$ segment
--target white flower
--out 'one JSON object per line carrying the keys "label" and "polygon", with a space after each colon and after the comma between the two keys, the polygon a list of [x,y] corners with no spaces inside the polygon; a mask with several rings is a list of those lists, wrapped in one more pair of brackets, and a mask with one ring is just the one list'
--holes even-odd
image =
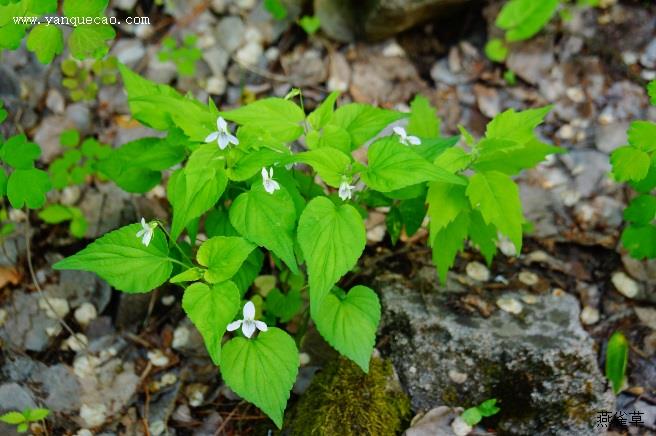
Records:
{"label": "white flower", "polygon": [[268,329],[267,325],[262,321],[254,320],[255,314],[255,306],[250,300],[243,306],[243,319],[232,322],[227,327],[227,331],[235,331],[241,326],[243,334],[248,338],[251,338],[256,329],[264,332]]}
{"label": "white flower", "polygon": [[136,237],[142,239],[142,243],[147,247],[150,243],[154,234],[154,231],[157,226],[157,223],[146,223],[145,219],[142,216],[141,223],[142,229],[136,233]]}
{"label": "white flower", "polygon": [[270,168],[268,173],[264,166],[261,171],[263,181],[263,185],[266,192],[272,195],[276,190],[281,189],[277,181],[273,180],[273,167]]}
{"label": "white flower", "polygon": [[407,135],[405,128],[397,126],[393,128],[394,133],[400,137],[400,142],[406,146],[411,145],[420,145],[421,141],[418,137],[414,136]]}
{"label": "white flower", "polygon": [[352,198],[352,194],[355,187],[354,185],[350,185],[348,181],[344,180],[343,180],[339,186],[338,195],[343,201],[345,201]]}
{"label": "white flower", "polygon": [[217,119],[217,131],[210,133],[205,139],[206,144],[216,140],[220,149],[223,150],[231,143],[235,145],[239,145],[239,140],[229,132],[227,123],[220,115]]}

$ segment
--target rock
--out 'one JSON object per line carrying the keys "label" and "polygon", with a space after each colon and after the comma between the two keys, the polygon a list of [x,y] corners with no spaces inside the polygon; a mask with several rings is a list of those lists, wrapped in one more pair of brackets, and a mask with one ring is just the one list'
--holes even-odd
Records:
{"label": "rock", "polygon": [[512,48],[506,62],[508,68],[513,71],[521,78],[534,85],[538,84],[554,64],[554,55],[553,40],[547,37],[537,37],[528,41],[516,44]]}
{"label": "rock", "polygon": [[327,70],[323,55],[319,50],[313,49],[307,49],[302,46],[298,46],[292,52],[282,56],[281,61],[282,66],[292,85],[299,87],[315,86],[326,80]]}
{"label": "rock", "polygon": [[623,272],[617,272],[612,275],[611,281],[617,290],[623,295],[628,298],[635,298],[640,292],[640,287],[638,283]]}
{"label": "rock", "polygon": [[217,25],[215,33],[215,37],[219,45],[225,49],[229,53],[233,53],[241,44],[245,29],[243,21],[238,16],[229,16],[222,19]]}
{"label": "rock", "polygon": [[[595,435],[593,425],[597,410],[613,410],[613,398],[599,369],[593,342],[580,325],[577,299],[568,294],[536,296],[537,303],[525,306],[519,316],[496,310],[488,318],[471,314],[463,316],[458,293],[442,289],[428,292],[435,284],[421,282],[412,287],[398,274],[380,273],[374,287],[380,290],[383,309],[381,335],[388,339],[382,353],[391,358],[416,410],[429,410],[440,405],[470,407],[490,398],[498,398],[501,407],[496,430],[500,433],[514,435],[550,433],[558,434]],[[464,383],[454,383],[448,373],[454,368],[469,375]],[[520,299],[520,294],[509,292],[504,297]],[[488,292],[486,299],[496,298],[498,291]]]}
{"label": "rock", "polygon": [[46,104],[47,108],[57,114],[63,114],[65,107],[65,100],[61,93],[56,89],[53,88],[48,91],[46,99]]}
{"label": "rock", "polygon": [[96,312],[102,312],[107,306],[111,297],[111,287],[94,273],[81,271],[65,270],[59,272],[59,283],[46,285],[45,289],[48,294],[65,299],[74,308],[80,307],[85,304],[90,304],[97,308]]}
{"label": "rock", "polygon": [[50,162],[63,151],[59,141],[60,134],[65,130],[77,127],[73,121],[61,115],[53,115],[44,117],[33,136],[33,141],[40,145],[42,151],[41,160],[45,162]]}
{"label": "rock", "polygon": [[[33,408],[37,407],[36,403],[33,398],[30,392],[16,383],[7,383],[0,385],[0,415],[12,411],[21,411],[27,408]],[[20,435],[16,430],[16,426],[7,424],[0,422],[0,433],[4,436],[16,436]]]}
{"label": "rock", "polygon": [[207,64],[209,68],[213,75],[222,75],[227,67],[230,58],[229,53],[225,50],[219,47],[213,47],[208,49],[203,52],[203,59]]}
{"label": "rock", "polygon": [[456,436],[465,436],[469,434],[472,430],[472,426],[468,424],[459,416],[453,420],[451,424],[451,428]]}
{"label": "rock", "polygon": [[326,85],[329,91],[335,91],[335,90],[343,92],[347,90],[350,84],[351,78],[351,67],[343,54],[336,51],[334,51],[329,54],[329,77]]}
{"label": "rock", "polygon": [[97,317],[97,312],[95,307],[92,303],[85,302],[76,309],[74,313],[74,318],[82,327],[86,327],[91,321]]}
{"label": "rock", "polygon": [[444,406],[440,406],[430,410],[424,414],[418,415],[413,419],[410,427],[405,431],[404,436],[450,436],[454,434],[450,424],[457,417],[460,412],[456,409]]}
{"label": "rock", "polygon": [[80,400],[81,386],[76,376],[71,367],[63,364],[57,364],[32,373],[30,379],[32,382],[37,383],[44,397],[44,405],[54,413],[72,413],[78,410],[80,406]]}
{"label": "rock", "polygon": [[410,411],[408,398],[401,389],[391,364],[377,357],[371,358],[368,375],[348,359],[341,357],[330,363],[315,376],[309,388],[296,405],[286,414],[284,431],[291,436],[300,436],[312,434],[335,435],[357,435],[361,434],[382,436],[395,435],[400,431],[402,422],[407,418]]}
{"label": "rock", "polygon": [[466,272],[469,277],[474,280],[480,282],[485,282],[489,280],[490,276],[490,272],[488,268],[483,264],[479,262],[475,261],[473,262],[469,262],[466,266]]}
{"label": "rock", "polygon": [[40,309],[39,302],[41,298],[38,294],[28,294],[20,290],[15,290],[13,293],[13,301],[7,309],[8,315],[4,326],[0,331],[0,338],[17,348],[40,352],[46,348],[50,339],[46,329],[56,329],[59,325],[57,320],[47,316],[45,310]]}
{"label": "rock", "polygon": [[346,0],[314,0],[314,9],[321,22],[321,29],[332,38],[346,42],[363,37],[370,40],[381,40],[406,30],[417,24],[448,15],[454,11],[456,6],[467,3],[467,0],[376,0],[365,2],[354,2]]}
{"label": "rock", "polygon": [[612,122],[610,123],[597,125],[595,130],[596,146],[599,150],[607,154],[609,154],[617,148],[626,144],[627,144],[627,131],[629,126],[629,122]]}
{"label": "rock", "polygon": [[143,42],[139,39],[135,38],[119,38],[111,49],[111,54],[117,57],[120,62],[131,68],[133,68],[139,64],[143,59],[146,53]]}

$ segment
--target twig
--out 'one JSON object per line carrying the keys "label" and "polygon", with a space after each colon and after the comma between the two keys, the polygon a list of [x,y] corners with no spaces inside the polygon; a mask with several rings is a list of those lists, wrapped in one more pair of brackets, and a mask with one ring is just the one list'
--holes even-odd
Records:
{"label": "twig", "polygon": [[31,242],[29,234],[30,227],[29,222],[29,210],[25,209],[26,217],[26,222],[24,234],[26,246],[26,252],[29,272],[34,285],[38,292],[42,300],[44,300],[49,308],[60,324],[81,346],[85,351],[87,348],[87,344],[80,340],[73,330],[58,314],[43,291],[38,282],[33,266],[31,256]]}
{"label": "twig", "polygon": [[245,403],[242,400],[241,402],[237,404],[226,418],[221,424],[214,434],[214,436],[219,436],[227,424],[241,405]]}

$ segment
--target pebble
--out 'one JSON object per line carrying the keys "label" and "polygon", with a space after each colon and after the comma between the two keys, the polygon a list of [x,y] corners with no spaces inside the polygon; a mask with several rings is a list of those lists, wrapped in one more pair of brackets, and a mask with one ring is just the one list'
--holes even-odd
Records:
{"label": "pebble", "polygon": [[70,308],[67,300],[62,298],[54,297],[50,297],[46,300],[45,298],[39,298],[39,308],[45,311],[47,316],[52,319],[59,319],[63,318],[70,312]]}
{"label": "pebble", "polygon": [[76,320],[82,327],[86,327],[91,321],[97,318],[97,312],[95,307],[92,303],[85,302],[80,305],[74,312],[74,316]]}
{"label": "pebble", "polygon": [[169,359],[161,350],[157,349],[147,353],[148,358],[153,365],[157,367],[166,367],[169,363]]}
{"label": "pebble", "polygon": [[523,294],[521,297],[522,301],[527,304],[531,305],[532,304],[536,304],[538,301],[537,297],[535,295],[529,294]]}
{"label": "pebble", "polygon": [[497,299],[496,303],[498,307],[505,311],[516,315],[522,312],[523,308],[522,304],[514,298],[506,297],[502,297]]}
{"label": "pebble", "polygon": [[188,386],[185,391],[186,395],[189,400],[189,405],[192,407],[198,407],[202,405],[205,399],[205,394],[208,388],[207,386],[197,383],[195,383]]}
{"label": "pebble", "polygon": [[161,303],[165,306],[171,306],[175,301],[175,296],[173,295],[166,295],[161,298]]}
{"label": "pebble", "polygon": [[190,335],[190,331],[187,327],[183,326],[178,326],[174,331],[173,339],[172,344],[172,348],[176,349],[180,349],[185,347],[189,342]]}
{"label": "pebble", "polygon": [[65,100],[61,93],[57,90],[53,88],[49,90],[46,99],[46,107],[52,111],[57,114],[63,114],[65,109]]}
{"label": "pebble", "polygon": [[388,57],[402,57],[406,54],[402,47],[395,41],[392,41],[385,45],[382,51],[383,56]]}
{"label": "pebble", "polygon": [[85,334],[80,333],[76,333],[76,334],[67,338],[62,344],[61,348],[65,350],[68,349],[75,352],[78,352],[84,349],[88,344],[88,339]]}
{"label": "pebble", "polygon": [[517,255],[517,251],[515,245],[508,238],[504,236],[500,236],[497,244],[499,249],[505,256],[511,257]]}
{"label": "pebble", "polygon": [[533,286],[539,283],[539,279],[538,275],[530,271],[523,271],[521,272],[520,272],[518,277],[520,281],[524,284],[528,286]]}
{"label": "pebble", "polygon": [[222,95],[225,93],[227,86],[227,81],[223,75],[217,75],[210,77],[207,81],[205,88],[208,93],[216,95]]}
{"label": "pebble", "polygon": [[149,433],[154,436],[159,436],[163,434],[166,430],[166,426],[164,422],[162,420],[158,420],[149,424]]}
{"label": "pebble", "polygon": [[75,434],[74,436],[94,436],[92,432],[90,430],[86,429],[82,428],[84,429],[79,429]]}
{"label": "pebble", "polygon": [[63,189],[60,196],[60,201],[63,205],[72,206],[77,203],[81,195],[81,191],[78,185],[73,185]]}
{"label": "pebble", "polygon": [[234,16],[229,16],[222,19],[218,24],[216,28],[216,33],[215,35],[218,42],[228,53],[232,53],[241,45],[244,32],[244,25],[240,17]]}
{"label": "pebble", "polygon": [[600,316],[599,310],[593,307],[589,306],[585,306],[581,312],[580,318],[583,324],[588,325],[596,324],[599,320]]}
{"label": "pebble", "polygon": [[236,52],[235,58],[238,62],[246,66],[251,67],[256,66],[259,60],[263,53],[263,48],[259,43],[255,42],[250,42]]}
{"label": "pebble", "polygon": [[62,328],[60,324],[55,324],[57,325],[46,327],[46,330],[45,328],[46,334],[50,337],[54,337],[58,336],[61,332]]}
{"label": "pebble", "polygon": [[193,420],[189,406],[185,404],[181,404],[176,408],[171,417],[173,420],[184,423],[190,422]]}
{"label": "pebble", "polygon": [[83,356],[76,357],[73,363],[73,371],[79,378],[83,378],[93,376],[99,363],[99,359],[97,357],[89,355],[81,355]]}
{"label": "pebble", "polygon": [[613,274],[611,281],[615,287],[620,293],[628,298],[634,298],[639,292],[639,287],[638,283],[623,272],[617,272]]}
{"label": "pebble", "polygon": [[97,427],[101,425],[105,422],[106,418],[107,409],[104,404],[95,404],[89,405],[83,404],[80,409],[80,416],[85,422],[88,426],[93,427]]}
{"label": "pebble", "polygon": [[301,366],[305,366],[309,364],[311,360],[310,356],[308,353],[302,352],[299,354],[300,364]]}
{"label": "pebble", "polygon": [[485,282],[489,280],[490,276],[490,272],[488,268],[483,264],[479,262],[474,261],[467,264],[466,268],[466,272],[469,277],[474,280],[481,282]]}
{"label": "pebble", "polygon": [[468,424],[459,416],[454,419],[454,420],[451,424],[451,428],[456,436],[466,436],[471,432],[473,428]]}
{"label": "pebble", "polygon": [[456,370],[451,369],[448,373],[449,378],[456,383],[460,384],[464,383],[467,379],[468,377],[466,373],[462,373]]}

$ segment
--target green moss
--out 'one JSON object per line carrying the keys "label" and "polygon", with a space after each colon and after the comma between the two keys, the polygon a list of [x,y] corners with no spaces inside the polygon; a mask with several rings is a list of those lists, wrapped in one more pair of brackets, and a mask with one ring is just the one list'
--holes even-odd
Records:
{"label": "green moss", "polygon": [[393,376],[393,370],[390,363],[377,358],[371,360],[369,374],[365,374],[352,362],[344,358],[340,358],[326,366],[321,372],[316,375],[310,387],[297,404],[288,414],[286,419],[287,427],[283,433],[292,436],[350,436],[373,435],[382,436],[399,434],[403,425],[410,417],[410,401]]}

